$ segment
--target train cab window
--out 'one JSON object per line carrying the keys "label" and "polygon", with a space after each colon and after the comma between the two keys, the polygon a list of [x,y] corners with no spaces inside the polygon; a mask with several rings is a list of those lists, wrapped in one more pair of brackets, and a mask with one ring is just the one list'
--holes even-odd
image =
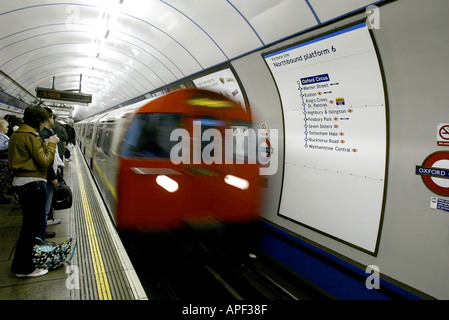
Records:
{"label": "train cab window", "polygon": [[[221,159],[222,163],[231,161],[233,163],[255,163],[255,156],[257,153],[257,147],[255,131],[251,130],[252,126],[249,122],[236,120],[232,121],[223,120],[212,116],[202,116],[192,118],[193,125],[200,126],[201,132],[201,151],[202,159],[206,162],[219,161],[220,155],[216,154],[216,150],[213,145],[221,144]],[[232,146],[232,153],[226,151],[228,145]],[[209,129],[214,129],[212,133],[206,134]],[[217,135],[212,134],[215,130]]]}
{"label": "train cab window", "polygon": [[181,127],[182,118],[180,114],[170,113],[144,113],[140,114],[136,114],[129,126],[124,142],[121,149],[121,155],[125,157],[144,158],[169,158],[171,149],[177,142],[170,141],[170,136],[172,131]]}
{"label": "train cab window", "polygon": [[[220,135],[218,139],[222,138],[224,135],[224,131],[227,127],[227,122],[218,119],[212,116],[203,116],[199,117],[192,118],[194,125],[200,125],[201,135],[199,136],[204,137],[205,133],[208,129],[215,129],[220,131]],[[213,141],[218,137],[212,136],[209,140],[205,139],[201,139],[201,152],[203,160],[208,161],[215,157],[215,149],[211,149],[209,152],[205,152],[205,149],[211,142],[220,143],[222,144],[222,141]]]}
{"label": "train cab window", "polygon": [[230,126],[230,129],[232,129],[232,147],[233,145],[232,162],[235,163],[240,163],[244,162],[255,163],[258,150],[256,133],[252,128],[251,123],[243,121],[233,121]]}

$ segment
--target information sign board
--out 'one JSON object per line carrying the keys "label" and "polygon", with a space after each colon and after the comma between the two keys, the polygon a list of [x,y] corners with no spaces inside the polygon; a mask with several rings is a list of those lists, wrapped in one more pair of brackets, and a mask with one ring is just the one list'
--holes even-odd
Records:
{"label": "information sign board", "polygon": [[381,70],[371,34],[364,22],[321,37],[266,54],[264,58],[277,85],[283,108],[285,127],[285,169],[283,190],[279,215],[370,252],[376,249],[383,207],[387,150],[387,130],[386,101]]}

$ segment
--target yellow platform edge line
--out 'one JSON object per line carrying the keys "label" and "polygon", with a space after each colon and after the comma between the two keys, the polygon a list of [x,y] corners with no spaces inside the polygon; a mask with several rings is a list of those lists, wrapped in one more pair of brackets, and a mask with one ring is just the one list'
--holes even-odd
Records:
{"label": "yellow platform edge line", "polygon": [[93,264],[96,283],[98,294],[100,300],[112,300],[112,296],[111,292],[108,278],[106,273],[102,256],[100,250],[96,232],[95,229],[89,204],[87,200],[86,192],[84,187],[84,183],[81,172],[79,162],[79,158],[77,153],[75,153],[75,157],[77,172],[81,195],[82,202],[88,235],[89,245]]}

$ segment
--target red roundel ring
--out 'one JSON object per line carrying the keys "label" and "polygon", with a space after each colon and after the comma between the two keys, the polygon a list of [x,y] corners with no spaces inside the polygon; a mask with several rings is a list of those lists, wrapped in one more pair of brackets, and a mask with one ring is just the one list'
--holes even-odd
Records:
{"label": "red roundel ring", "polygon": [[[434,182],[434,181],[431,176],[422,175],[422,177],[423,181],[428,188],[435,193],[439,195],[445,196],[449,196],[449,187],[441,186]],[[441,160],[449,160],[449,151],[439,151],[428,156],[424,161],[422,166],[425,167],[431,168],[435,163]],[[445,168],[445,169],[449,169],[449,168]]]}

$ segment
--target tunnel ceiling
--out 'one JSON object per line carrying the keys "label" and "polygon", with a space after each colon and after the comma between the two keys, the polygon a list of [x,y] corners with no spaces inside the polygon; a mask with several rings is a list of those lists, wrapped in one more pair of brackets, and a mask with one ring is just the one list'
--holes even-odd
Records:
{"label": "tunnel ceiling", "polygon": [[[365,0],[147,0],[75,0],[69,1],[45,0],[0,0],[0,70],[35,96],[37,87],[52,88],[59,90],[78,90],[80,86],[83,93],[92,94],[92,102],[86,106],[79,105],[75,106],[73,117],[77,120],[99,112],[221,63],[269,45],[275,42],[359,10],[379,1]],[[0,89],[12,96],[18,95],[19,89],[0,78]]]}

